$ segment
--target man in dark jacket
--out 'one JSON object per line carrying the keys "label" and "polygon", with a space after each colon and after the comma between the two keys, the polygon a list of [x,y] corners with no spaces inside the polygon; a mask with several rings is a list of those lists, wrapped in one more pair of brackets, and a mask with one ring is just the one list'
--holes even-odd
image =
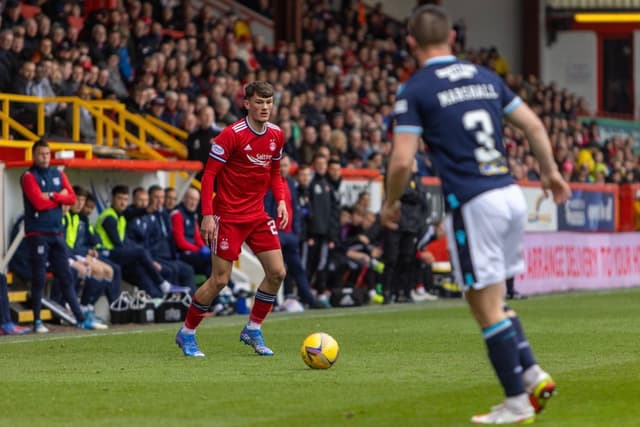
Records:
{"label": "man in dark jacket", "polygon": [[308,277],[313,278],[315,274],[315,288],[318,294],[319,301],[328,303],[329,296],[327,290],[327,278],[330,252],[334,247],[338,237],[339,227],[339,202],[336,198],[333,188],[327,177],[328,159],[321,155],[315,155],[313,163],[315,173],[310,184],[309,217],[306,246],[307,254],[307,267]]}
{"label": "man in dark jacket", "polygon": [[[280,163],[281,176],[285,195],[285,201],[289,217],[289,221],[286,227],[278,231],[280,243],[286,267],[287,267],[288,276],[293,276],[298,286],[298,295],[308,306],[313,308],[317,306],[315,299],[311,291],[305,269],[301,261],[300,250],[301,215],[297,190],[294,180],[289,175],[291,163],[289,156],[284,153]],[[277,205],[271,191],[269,191],[265,197],[265,211],[273,218],[277,218]],[[285,296],[288,297],[294,293],[290,283],[285,279]]]}
{"label": "man in dark jacket", "polygon": [[383,292],[385,303],[395,302],[412,302],[410,290],[416,285],[416,245],[419,232],[423,230],[428,212],[428,205],[426,197],[426,190],[417,174],[417,164],[414,160],[411,179],[401,198],[401,212],[398,230],[393,230],[385,228],[383,232],[383,259],[385,266],[383,278]]}
{"label": "man in dark jacket", "polygon": [[[220,133],[220,129],[214,126],[215,118],[214,108],[207,106],[201,109],[199,113],[199,127],[194,131],[190,133],[185,143],[188,151],[188,160],[194,160],[206,163],[211,147],[211,141]],[[196,179],[200,179],[202,172],[200,172],[196,175]]]}

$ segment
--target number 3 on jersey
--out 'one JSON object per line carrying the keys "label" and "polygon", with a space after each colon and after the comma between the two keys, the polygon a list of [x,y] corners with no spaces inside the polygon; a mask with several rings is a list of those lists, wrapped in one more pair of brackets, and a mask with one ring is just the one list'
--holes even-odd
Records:
{"label": "number 3 on jersey", "polygon": [[473,133],[476,141],[479,146],[474,150],[474,154],[481,171],[487,175],[499,174],[508,172],[505,160],[500,151],[495,148],[494,129],[492,122],[491,117],[487,111],[482,109],[467,111],[462,118],[463,125],[466,130]]}

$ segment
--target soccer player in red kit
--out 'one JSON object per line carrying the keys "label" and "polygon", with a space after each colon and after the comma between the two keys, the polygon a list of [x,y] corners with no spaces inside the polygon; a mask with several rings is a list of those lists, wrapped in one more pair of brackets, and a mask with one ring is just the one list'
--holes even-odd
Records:
{"label": "soccer player in red kit", "polygon": [[[244,106],[248,112],[246,117],[228,126],[213,140],[204,172],[202,176],[201,201],[202,224],[200,228],[203,239],[212,249],[212,274],[195,293],[184,323],[176,336],[176,342],[188,357],[203,357],[195,338],[195,330],[208,311],[213,300],[227,284],[231,274],[233,261],[238,259],[242,243],[246,241],[259,260],[265,272],[265,276],[258,288],[247,325],[241,331],[240,340],[254,349],[257,354],[265,356],[273,355],[273,351],[265,345],[261,330],[261,324],[272,308],[278,291],[285,275],[285,268],[278,236],[278,227],[283,228],[287,225],[288,219],[280,173],[280,162],[284,141],[283,133],[280,128],[268,121],[273,107],[273,87],[267,82],[258,81],[248,84],[245,90]],[[277,202],[277,223],[265,213],[263,199],[270,185]],[[216,195],[212,201],[215,180]]]}

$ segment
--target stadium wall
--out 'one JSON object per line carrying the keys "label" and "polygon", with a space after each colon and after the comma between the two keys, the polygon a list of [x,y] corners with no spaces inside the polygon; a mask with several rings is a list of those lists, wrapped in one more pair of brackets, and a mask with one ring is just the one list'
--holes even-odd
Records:
{"label": "stadium wall", "polygon": [[541,62],[541,80],[545,82],[555,82],[558,87],[565,88],[570,92],[585,98],[590,108],[595,110],[598,105],[598,76],[597,63],[598,41],[595,33],[591,31],[559,31],[555,42],[548,47],[546,42],[542,43]]}

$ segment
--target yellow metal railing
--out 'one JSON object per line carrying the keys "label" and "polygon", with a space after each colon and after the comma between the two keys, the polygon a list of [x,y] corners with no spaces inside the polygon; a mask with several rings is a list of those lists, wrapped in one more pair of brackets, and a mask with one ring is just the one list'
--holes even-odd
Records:
{"label": "yellow metal railing", "polygon": [[[44,98],[13,94],[0,93],[0,120],[1,124],[0,135],[0,147],[19,148],[24,150],[24,160],[32,161],[31,146],[33,142],[45,134],[45,103],[66,103],[68,108],[72,108],[70,132],[72,143],[50,139],[52,151],[71,150],[85,153],[85,158],[93,158],[93,145],[81,142],[80,125],[81,108],[85,109],[93,118],[96,137],[95,146],[117,147],[126,151],[130,157],[159,160],[168,160],[164,155],[148,143],[148,138],[159,144],[176,157],[182,159],[187,158],[187,151],[184,143],[189,134],[185,131],[170,125],[150,115],[142,116],[129,112],[122,103],[112,100],[84,100],[78,97],[64,97]],[[35,132],[31,130],[10,116],[11,103],[37,103]],[[192,178],[191,184],[200,190],[200,182]],[[183,172],[177,172],[184,179],[188,179],[188,174]],[[11,135],[12,132],[23,137],[18,139]],[[170,180],[175,181],[173,173]],[[134,133],[128,129],[135,129]]]}
{"label": "yellow metal railing", "polygon": [[[164,161],[166,157],[148,143],[148,137],[177,157],[182,159],[186,158],[187,151],[183,143],[186,136],[186,132],[155,120],[149,120],[128,111],[122,103],[111,100],[84,100],[77,97],[66,97],[44,98],[13,94],[0,94],[0,119],[1,123],[0,136],[0,142],[2,146],[19,147],[18,142],[32,142],[45,134],[45,104],[54,102],[59,103],[66,103],[68,108],[72,109],[70,134],[73,143],[81,143],[80,126],[80,118],[81,108],[89,112],[94,120],[96,137],[95,146],[117,147],[129,152],[134,156]],[[10,116],[11,104],[16,102],[37,104],[35,130],[31,130]],[[22,137],[14,138],[11,132]],[[139,155],[133,154],[134,150],[138,151]],[[50,142],[64,142],[54,140]],[[88,157],[92,156],[89,152]]]}

